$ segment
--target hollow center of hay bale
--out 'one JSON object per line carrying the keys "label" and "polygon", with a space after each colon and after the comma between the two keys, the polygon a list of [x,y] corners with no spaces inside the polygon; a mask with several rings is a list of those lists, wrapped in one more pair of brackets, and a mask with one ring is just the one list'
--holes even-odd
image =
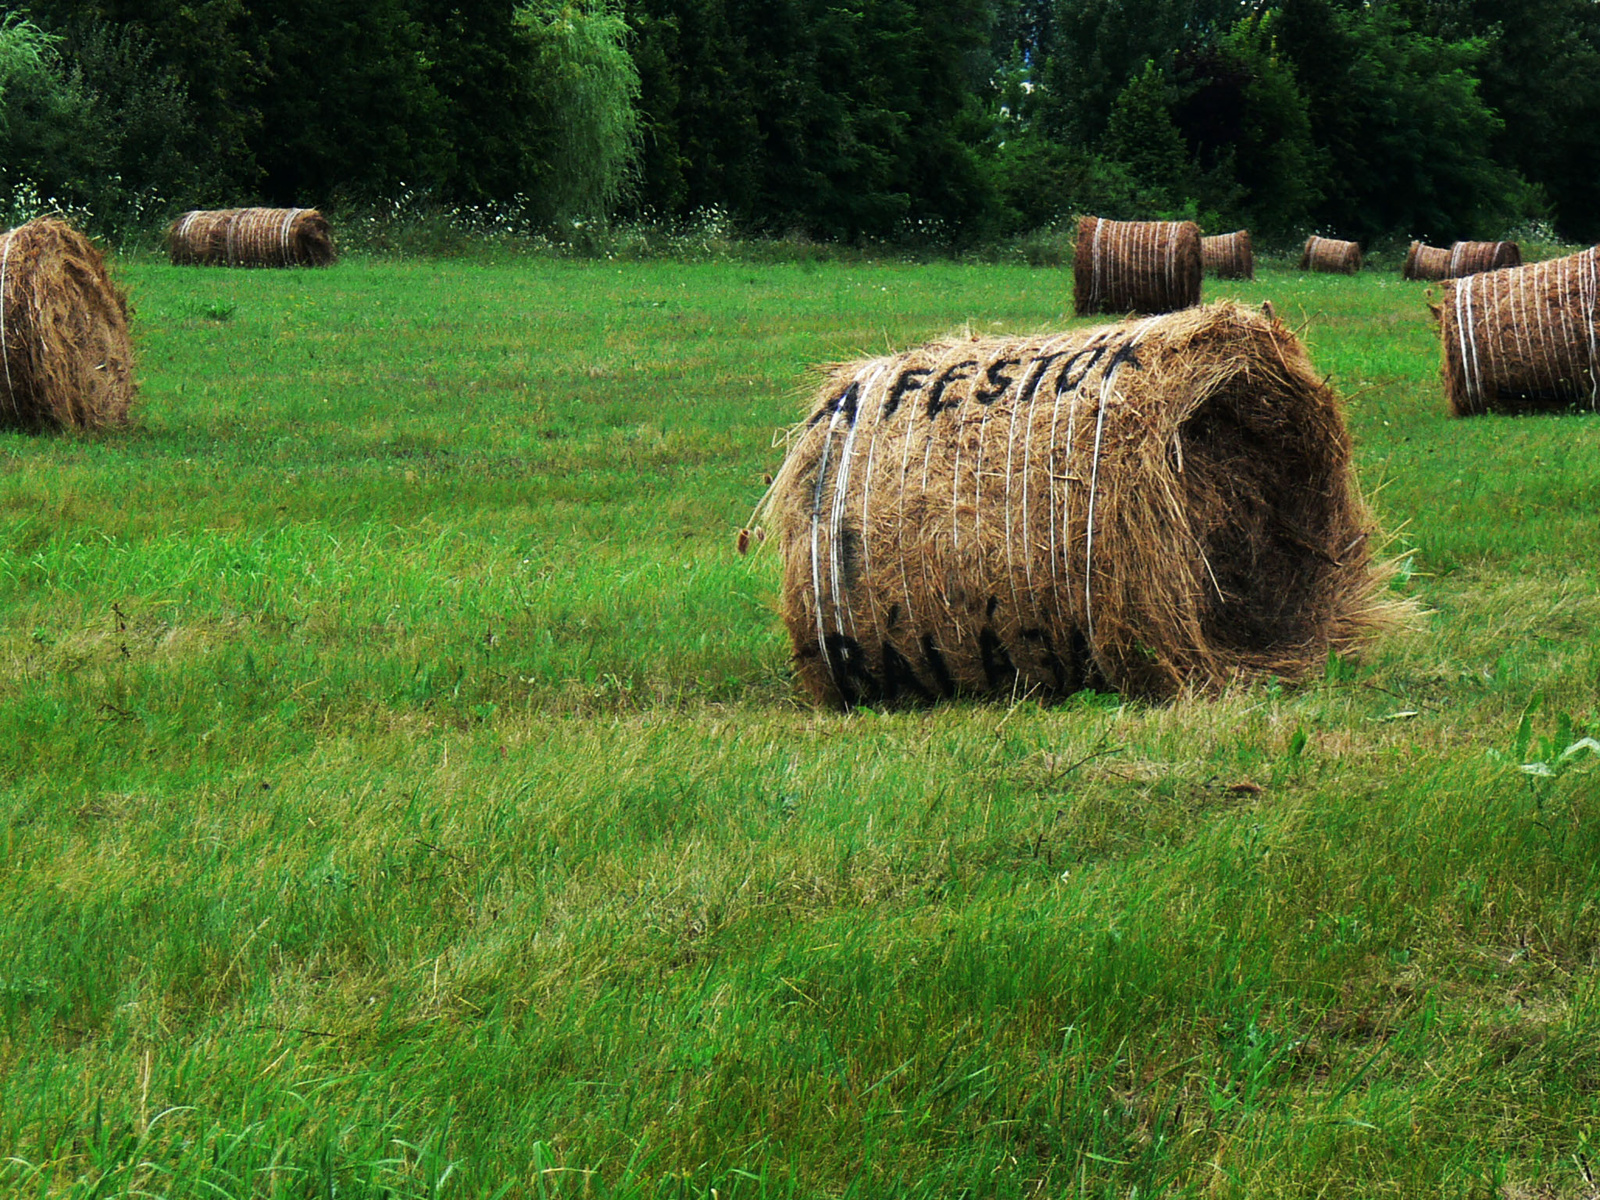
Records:
{"label": "hollow center of hay bale", "polygon": [[1325,597],[1343,551],[1355,552],[1352,537],[1364,548],[1345,490],[1341,487],[1343,438],[1307,418],[1306,406],[1257,378],[1236,378],[1201,405],[1179,430],[1183,470],[1178,474],[1199,551],[1205,557],[1198,575],[1203,594],[1199,615],[1208,642],[1248,657],[1316,639],[1326,614]]}

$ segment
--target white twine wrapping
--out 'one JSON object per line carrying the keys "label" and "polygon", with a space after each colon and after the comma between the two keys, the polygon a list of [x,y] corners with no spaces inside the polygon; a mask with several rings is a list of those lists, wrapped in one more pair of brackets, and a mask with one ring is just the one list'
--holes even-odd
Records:
{"label": "white twine wrapping", "polygon": [[287,211],[280,228],[280,249],[285,265],[291,261],[290,248],[290,241],[291,229],[294,221],[303,210],[296,208],[292,208]]}
{"label": "white twine wrapping", "polygon": [[9,254],[16,230],[6,232],[4,250],[0,254],[0,359],[3,359],[7,390],[7,396],[14,415],[19,415],[20,411],[16,400],[10,367],[9,345],[6,328],[6,303]]}
{"label": "white twine wrapping", "polygon": [[[854,415],[850,422],[836,475],[829,530],[832,591],[836,624],[840,633],[845,631],[839,619],[841,608],[849,624],[849,637],[858,636],[858,628],[850,601],[850,589],[840,587],[843,578],[842,535],[855,443],[864,418],[865,407],[873,386],[886,368],[888,362],[881,362],[858,390]],[[858,373],[856,383],[862,378]]]}

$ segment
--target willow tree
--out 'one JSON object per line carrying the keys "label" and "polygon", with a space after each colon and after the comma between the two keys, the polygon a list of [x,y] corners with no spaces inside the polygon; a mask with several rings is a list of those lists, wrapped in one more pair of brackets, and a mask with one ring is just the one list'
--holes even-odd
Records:
{"label": "willow tree", "polygon": [[610,213],[629,186],[639,151],[640,133],[636,104],[640,89],[639,75],[628,47],[629,30],[619,6],[608,0],[535,0],[520,7],[516,19],[532,35],[536,47],[533,63],[536,92],[545,111],[535,205],[550,219],[602,218]]}

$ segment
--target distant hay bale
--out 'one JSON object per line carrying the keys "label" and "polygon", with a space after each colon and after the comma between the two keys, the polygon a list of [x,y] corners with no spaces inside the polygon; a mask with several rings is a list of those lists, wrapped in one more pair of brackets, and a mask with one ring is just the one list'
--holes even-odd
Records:
{"label": "distant hay bale", "polygon": [[1401,269],[1402,278],[1408,280],[1437,281],[1449,277],[1451,250],[1426,245],[1420,241],[1412,241]]}
{"label": "distant hay bale", "polygon": [[50,427],[87,429],[124,423],[134,394],[133,359],[125,296],[107,274],[102,256],[86,238],[60,219],[40,218],[8,231],[0,242],[0,426],[32,430]]}
{"label": "distant hay bale", "polygon": [[1079,220],[1074,268],[1074,298],[1076,315],[1171,312],[1200,304],[1203,270],[1199,228],[1194,222],[1117,222],[1086,215]]}
{"label": "distant hay bale", "polygon": [[1325,664],[1329,651],[1349,652],[1393,618],[1394,606],[1378,598],[1387,574],[1372,563],[1373,522],[1357,490],[1341,406],[1288,328],[1261,312],[1223,302],[1178,313],[1054,335],[948,341],[832,369],[763,504],[782,556],[782,609],[802,685],[819,701],[840,705],[926,701],[962,694],[1061,696],[1091,685],[1154,698],[1253,676],[1298,677]]}
{"label": "distant hay bale", "polygon": [[1306,241],[1298,269],[1321,273],[1355,274],[1360,271],[1362,260],[1360,246],[1354,242],[1311,236]]}
{"label": "distant hay bale", "polygon": [[1459,278],[1488,271],[1516,267],[1523,265],[1519,244],[1512,242],[1479,242],[1457,241],[1450,248],[1447,274],[1444,278]]}
{"label": "distant hay bale", "polygon": [[1247,229],[1230,233],[1202,238],[1203,269],[1217,278],[1230,279],[1254,279],[1252,237]]}
{"label": "distant hay bale", "polygon": [[1495,412],[1552,410],[1572,406],[1600,409],[1600,246],[1570,256],[1524,266],[1476,274],[1445,282],[1442,304],[1434,311],[1440,316],[1444,387],[1452,412],[1458,416]]}
{"label": "distant hay bale", "polygon": [[329,266],[338,260],[327,219],[316,209],[243,208],[237,209],[191,211],[172,221],[165,236],[172,265],[211,265],[256,267]]}

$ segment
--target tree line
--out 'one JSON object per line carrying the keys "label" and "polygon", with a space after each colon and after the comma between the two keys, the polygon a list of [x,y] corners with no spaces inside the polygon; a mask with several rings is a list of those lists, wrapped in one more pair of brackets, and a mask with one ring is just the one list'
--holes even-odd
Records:
{"label": "tree line", "polygon": [[1092,211],[1111,217],[1191,216],[1213,229],[1247,226],[1269,241],[1318,230],[1349,238],[1491,236],[1524,219],[1546,219],[1571,240],[1600,241],[1600,0],[887,0],[27,0],[0,20],[0,202],[15,211],[41,196],[88,211],[107,229],[148,224],[181,208],[247,202],[378,207],[403,194],[512,214],[530,229],[590,218],[677,221],[713,210],[747,233],[962,246],[1005,238]]}

